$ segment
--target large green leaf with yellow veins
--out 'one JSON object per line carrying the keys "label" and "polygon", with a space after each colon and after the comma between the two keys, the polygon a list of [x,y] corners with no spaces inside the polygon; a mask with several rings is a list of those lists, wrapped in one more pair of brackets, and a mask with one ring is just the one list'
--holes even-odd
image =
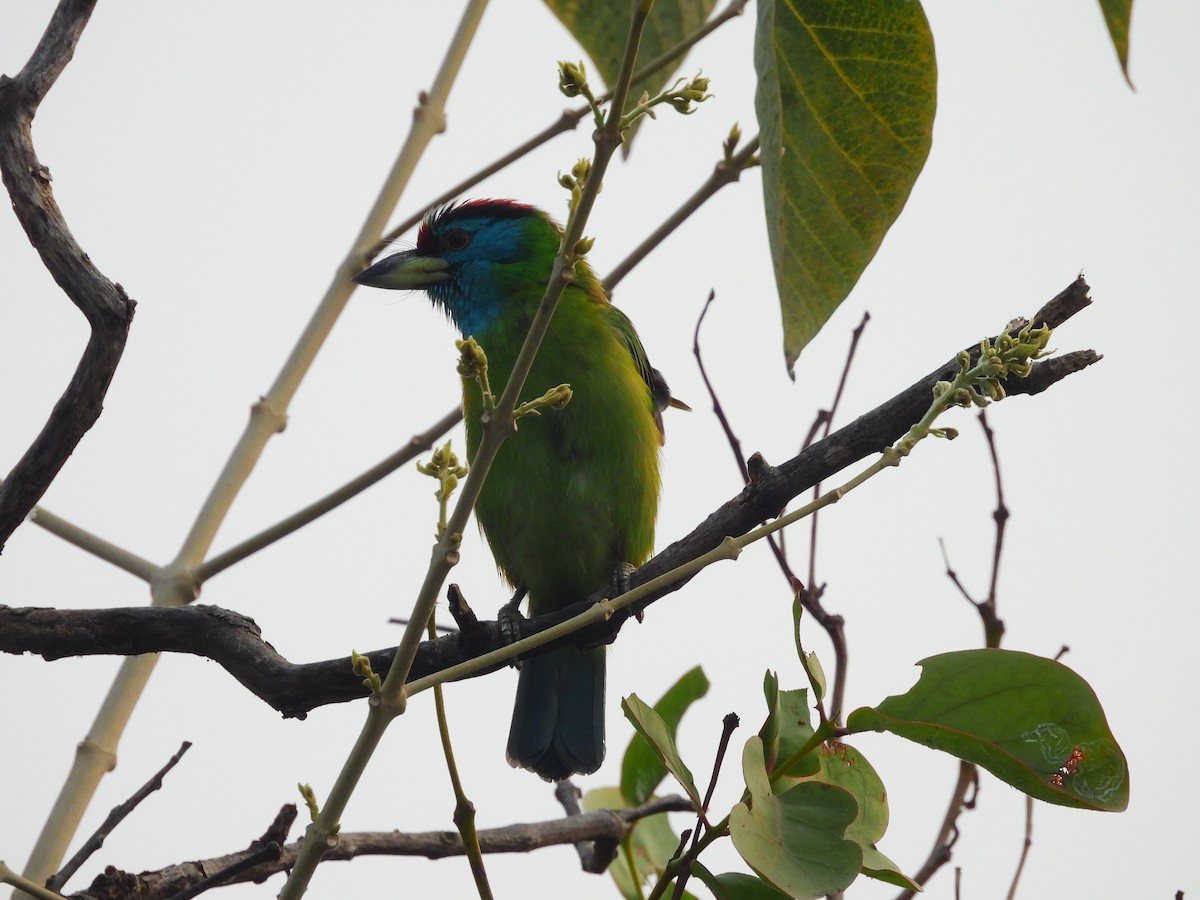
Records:
{"label": "large green leaf with yellow veins", "polygon": [[1128,71],[1129,37],[1129,29],[1132,10],[1133,0],[1098,0],[1107,27],[1127,83],[1132,87]]}
{"label": "large green leaf with yellow veins", "polygon": [[782,310],[785,358],[790,371],[799,353],[848,295],[902,209],[929,152],[936,104],[936,67],[932,36],[920,4],[914,0],[759,0],[754,57],[758,76],[756,107],[761,133],[761,156],[767,227]]}
{"label": "large green leaf with yellow veins", "polygon": [[[627,0],[545,0],[546,4],[584,49],[605,87],[611,89],[617,80],[628,37],[632,4]],[[715,5],[715,0],[656,0],[642,36],[637,65],[641,68],[701,28]],[[650,77],[632,84],[627,110],[645,91],[654,97],[673,81],[683,62],[682,58]],[[603,89],[590,78],[592,89],[598,95]],[[632,137],[632,131],[626,135],[627,143]]]}

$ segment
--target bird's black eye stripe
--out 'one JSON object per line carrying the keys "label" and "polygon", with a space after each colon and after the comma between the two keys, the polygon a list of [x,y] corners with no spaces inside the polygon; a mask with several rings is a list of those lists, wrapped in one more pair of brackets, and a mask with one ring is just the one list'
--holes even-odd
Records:
{"label": "bird's black eye stripe", "polygon": [[446,234],[444,240],[445,247],[449,250],[454,251],[460,251],[466,248],[471,242],[471,235],[467,232],[461,229],[454,229]]}

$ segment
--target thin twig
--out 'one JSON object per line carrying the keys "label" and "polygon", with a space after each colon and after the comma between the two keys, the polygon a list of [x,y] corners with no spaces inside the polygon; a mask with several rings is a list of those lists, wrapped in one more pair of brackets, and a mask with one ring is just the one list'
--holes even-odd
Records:
{"label": "thin twig", "polygon": [[1025,801],[1026,812],[1024,837],[1019,861],[1008,892],[1006,900],[1015,900],[1018,885],[1032,845],[1033,797],[1026,796]]}
{"label": "thin twig", "polygon": [[[461,537],[501,444],[515,429],[514,410],[559,300],[572,276],[584,229],[609,164],[622,139],[620,127],[642,33],[649,16],[650,2],[634,6],[626,48],[606,122],[594,134],[595,154],[590,174],[570,212],[543,296],[495,408],[490,410],[483,424],[483,436],[444,532],[440,535],[391,666],[359,734],[318,816],[306,830],[306,838],[295,866],[280,896],[281,900],[298,900],[304,893],[332,835],[336,835],[342,813],[390,722],[404,711],[409,690],[405,684],[421,643],[421,638],[445,579],[458,560]],[[483,2],[472,2],[464,19],[481,14]]]}
{"label": "thin twig", "polygon": [[[301,716],[317,706],[360,698],[366,692],[343,658],[302,665],[290,663],[264,642],[252,620],[218,608],[69,610],[11,609],[0,605],[0,652],[34,652],[48,659],[87,654],[142,654],[157,651],[183,652],[209,656],[256,694],[288,716]],[[727,535],[743,535],[816,483],[897,440],[917,418],[934,385],[958,365],[950,361],[879,407],[777,467],[768,467],[739,494],[710,514],[689,534],[666,547],[630,577],[634,589],[653,581],[658,586],[638,603],[641,608],[682,587],[692,577],[675,575],[668,584],[658,580],[718,547]],[[459,636],[447,636],[420,644],[410,672],[411,680],[435,674],[510,644],[496,622],[479,622],[467,647]],[[556,646],[601,644],[614,640],[627,616],[621,612],[562,639]],[[521,623],[521,635],[541,634],[592,608],[599,595]],[[1078,362],[1056,370],[1056,377],[1093,363],[1099,356],[1089,351],[1067,355]],[[394,657],[394,648],[369,653],[375,672],[388,672]],[[1009,395],[1023,394],[1043,363],[1038,363],[1028,378],[1005,385]],[[1081,282],[1071,289],[1087,290]]]}
{"label": "thin twig", "polygon": [[[265,395],[251,407],[250,420],[205,499],[173,561],[157,572],[151,584],[152,603],[158,608],[191,604],[200,594],[193,570],[201,564],[240,490],[255,467],[271,437],[284,429],[291,400],[349,299],[354,285],[351,277],[362,269],[366,251],[378,240],[426,146],[445,126],[444,105],[482,12],[482,0],[471,3],[429,91],[420,93],[413,126],[364,222],[302,334]],[[102,777],[114,766],[118,742],[158,660],[151,654],[124,660],[85,739],[79,742],[74,764],[40,833],[28,869],[44,877],[56,867]]]}
{"label": "thin twig", "polygon": [[47,880],[46,887],[59,892],[65,884],[92,855],[103,846],[106,839],[112,832],[136,807],[152,793],[162,788],[163,777],[176,765],[191,746],[191,742],[184,741],[180,748],[162,768],[148,781],[124,802],[113,808],[97,830],[88,838],[77,852],[57,873]]}
{"label": "thin twig", "polygon": [[[619,841],[612,840],[610,836],[602,836],[598,838],[582,838],[573,843],[580,860],[581,869],[585,872],[593,874],[603,874],[615,859],[624,837]],[[567,817],[577,817],[584,814],[579,802],[582,791],[568,778],[555,784],[554,796],[563,808]],[[635,882],[638,877],[633,874]],[[636,867],[630,871],[635,872]]]}
{"label": "thin twig", "polygon": [[161,567],[106,540],[60,517],[40,506],[36,506],[30,513],[29,521],[64,540],[104,561],[108,562],[148,583]]}
{"label": "thin twig", "polygon": [[703,184],[673,213],[648,236],[603,279],[604,290],[611,293],[618,283],[685,221],[722,188],[739,180],[742,171],[758,162],[756,155],[761,141],[757,135],[736,153],[716,163],[713,171]]}
{"label": "thin twig", "polygon": [[14,900],[18,900],[24,896],[32,897],[38,900],[65,900],[62,895],[48,889],[20,875],[7,866],[5,862],[0,859],[0,883],[8,884],[23,893],[16,894]]}
{"label": "thin twig", "polygon": [[740,442],[729,421],[705,367],[699,341],[701,327],[711,305],[715,299],[715,291],[711,289],[698,317],[694,331],[692,352],[697,363],[702,380],[709,395],[713,411],[720,425],[735,459],[744,484],[749,483],[750,476]]}
{"label": "thin twig", "polygon": [[[974,808],[979,788],[978,771],[974,765],[960,760],[958,778],[932,850],[926,860],[913,876],[913,881],[923,887],[934,874],[951,859],[951,852],[959,837],[957,820],[963,810]],[[898,894],[896,900],[912,900],[918,892],[908,889]]]}
{"label": "thin twig", "polygon": [[[938,539],[945,564],[947,577],[959,592],[977,611],[984,628],[985,646],[996,649],[1000,646],[1005,629],[1004,622],[997,616],[997,593],[998,575],[1006,524],[1009,514],[1004,498],[1002,477],[994,433],[987,423],[986,410],[980,410],[979,419],[987,443],[997,497],[997,505],[991,516],[996,524],[988,596],[982,601],[976,601],[962,583],[950,560],[944,540]],[[970,806],[964,801],[968,784],[977,783],[978,773],[972,764],[962,761],[960,765],[959,781],[948,805],[942,827],[925,862],[913,880],[924,886],[936,871],[950,860],[953,841],[957,839],[957,819],[962,810]],[[1032,806],[1028,808],[1027,833],[1031,830]],[[899,898],[911,897],[913,892],[904,892]],[[1020,865],[1016,877],[1020,875]],[[968,772],[971,780],[967,781]]]}
{"label": "thin twig", "polygon": [[[699,852],[702,832],[707,830],[706,816],[718,779],[733,731],[739,726],[740,720],[736,713],[729,713],[723,719],[723,728],[707,789],[700,809],[697,813],[697,821],[691,832],[690,846],[680,860],[672,900],[681,900],[684,894],[685,886],[692,873],[692,866]],[[687,841],[687,831],[673,858],[679,858]]]}
{"label": "thin twig", "polygon": [[461,420],[461,410],[456,407],[424,431],[414,435],[403,447],[329,494],[275,524],[218,555],[210,558],[195,569],[195,579],[200,583],[286,536],[351,499],[410,461],[420,453],[429,450],[435,441]]}
{"label": "thin twig", "polygon": [[[834,674],[830,696],[830,714],[835,721],[840,719],[848,674],[848,648],[843,617],[826,612],[822,602],[826,586],[818,581],[816,573],[818,514],[813,515],[810,526],[809,575],[807,585],[799,594],[801,603],[826,631],[834,651]],[[870,319],[869,313],[864,311],[861,321],[852,331],[850,343],[834,397],[829,409],[820,411],[803,448],[807,447],[820,428],[821,438],[827,438],[841,401],[860,339]],[[818,708],[823,720],[826,714],[823,703],[818,698]],[[813,488],[813,498],[819,496],[821,486],[819,481]],[[781,546],[779,556],[784,556]]]}
{"label": "thin twig", "polygon": [[[492,892],[480,849],[476,823],[476,808],[465,792],[457,765],[450,732],[443,688],[440,684],[435,689],[435,708],[439,734],[445,762],[456,802],[452,818],[463,843],[477,891],[481,900],[492,900]],[[437,628],[431,615],[427,628],[430,639],[437,638]]]}
{"label": "thin twig", "polygon": [[1005,502],[1000,465],[994,434],[987,421],[986,410],[980,410],[979,421],[985,436],[994,475],[997,503],[992,515],[995,525],[995,538],[993,544],[993,555],[988,594],[981,611],[985,632],[985,643],[987,647],[999,647],[1006,627],[997,614],[997,586],[1006,527],[1010,514]]}
{"label": "thin twig", "polygon": [[[592,113],[590,105],[583,105],[575,109],[563,111],[555,121],[511,151],[466,178],[421,207],[421,211],[408,217],[386,233],[368,253],[368,257],[373,258],[384,251],[403,234],[420,222],[428,210],[436,208],[460,196],[480,182],[513,163],[557,136],[575,129],[580,121]],[[633,76],[633,82],[638,82],[663,69],[686,54],[690,48],[723,25],[742,14],[749,0],[732,0],[721,12],[711,18],[701,28],[638,69]],[[596,97],[599,104],[611,100],[614,92],[610,90]]]}

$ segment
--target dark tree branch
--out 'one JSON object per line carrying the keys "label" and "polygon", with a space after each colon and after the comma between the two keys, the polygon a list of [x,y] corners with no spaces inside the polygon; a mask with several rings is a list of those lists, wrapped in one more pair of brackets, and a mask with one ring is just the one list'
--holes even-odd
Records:
{"label": "dark tree branch", "polygon": [[[282,847],[277,859],[263,861],[247,869],[236,869],[246,857],[263,852],[259,841],[251,849],[213,859],[185,862],[156,871],[134,875],[109,867],[85,891],[72,895],[77,900],[125,900],[131,896],[143,900],[167,900],[218,872],[223,874],[222,884],[259,882],[293,867],[300,847],[299,841]],[[483,853],[525,853],[547,846],[589,841],[619,844],[638,820],[658,813],[693,810],[690,800],[675,796],[654,800],[634,809],[604,810],[536,823],[511,825],[477,832]],[[464,855],[460,834],[453,831],[406,833],[392,832],[344,833],[338,836],[337,846],[324,853],[322,863],[371,855],[423,857],[433,859]]]}
{"label": "dark tree branch", "polygon": [[1032,844],[1033,797],[1026,796],[1026,812],[1024,836],[1019,861],[1008,892],[1005,900],[1015,900],[1017,890]]}
{"label": "dark tree branch", "polygon": [[[816,566],[819,510],[810,517],[810,537],[808,583],[800,586],[798,596],[804,608],[826,631],[834,652],[834,674],[830,695],[830,709],[835,722],[841,718],[847,680],[849,659],[844,617],[839,614],[830,614],[822,603],[827,584],[817,581]],[[820,410],[802,448],[807,449],[812,443],[819,428],[823,430],[823,438],[828,436],[840,404],[859,342],[870,318],[865,310],[861,321],[852,331],[850,344],[833,400],[828,410]],[[779,548],[776,553],[780,565],[795,584],[800,584],[792,574],[786,560],[782,532],[780,535]],[[825,703],[818,699],[817,708],[822,720],[826,721]],[[813,486],[813,500],[820,495],[820,482]]]}
{"label": "dark tree branch", "polygon": [[54,198],[49,170],[39,162],[32,141],[31,126],[37,107],[73,55],[74,49],[94,6],[94,0],[63,0],[58,6],[43,37],[24,68],[15,78],[0,75],[0,170],[16,216],[50,274],[90,323],[91,335],[71,381],[53,409],[43,429],[0,486],[0,548],[36,504],[82,438],[99,417],[105,395],[122,354],[135,305],[122,288],[100,273],[72,236]]}
{"label": "dark tree branch", "polygon": [[[599,839],[583,839],[574,841],[574,846],[579,857],[582,871],[594,874],[602,874],[616,858],[620,845],[620,841],[613,841],[607,834]],[[581,791],[569,778],[557,783],[554,788],[554,794],[568,818],[583,815],[579,802]]]}
{"label": "dark tree branch", "polygon": [[152,793],[161,789],[164,776],[176,765],[191,746],[191,742],[185,741],[169,761],[146,783],[127,800],[113,809],[101,825],[76,853],[57,873],[47,880],[46,887],[51,890],[61,892],[62,887],[90,856],[102,847],[106,838],[136,807]]}
{"label": "dark tree branch", "polygon": [[[913,881],[920,885],[925,885],[935,872],[951,859],[952,850],[958,839],[957,821],[963,810],[972,809],[976,803],[979,783],[977,766],[965,761],[960,761],[959,775],[932,852],[920,869],[912,877]],[[916,894],[914,890],[906,890],[897,895],[896,900],[913,900]]]}
{"label": "dark tree branch", "polygon": [[[49,659],[83,655],[128,655],[152,652],[180,652],[209,657],[223,666],[248,689],[287,716],[301,717],[314,707],[363,697],[367,692],[345,658],[293,665],[266,643],[252,619],[211,606],[90,610],[16,609],[0,606],[0,652],[35,653]],[[716,510],[693,531],[650,560],[630,577],[634,587],[669,571],[714,547],[727,535],[741,535],[777,513],[790,500],[858,460],[878,452],[900,438],[927,410],[935,382],[950,379],[958,364],[951,360],[895,397],[777,467],[766,467],[735,497]],[[507,644],[511,637],[494,621],[479,621],[456,633],[421,643],[409,677],[422,678]],[[1037,363],[1028,379],[1012,379],[1005,388],[1012,395],[1038,391],[1100,359],[1093,351],[1080,351]],[[585,645],[612,642],[627,616],[618,615],[608,622],[589,627],[533,652],[541,652],[568,644]],[[558,611],[520,622],[521,637],[537,634],[588,609],[597,598],[590,598]],[[1081,278],[1059,296],[1067,304],[1048,307],[1047,324],[1061,324],[1056,309],[1076,310],[1079,297],[1086,298],[1087,287]],[[392,648],[369,653],[373,671],[385,674],[391,666]],[[641,608],[684,586],[684,578],[645,600]],[[1054,363],[1050,379],[1041,377],[1042,368]]]}
{"label": "dark tree branch", "polygon": [[[1004,499],[1003,482],[994,432],[988,424],[985,410],[980,410],[979,420],[985,436],[994,478],[997,501],[992,517],[996,525],[988,595],[984,601],[976,601],[967,590],[953,568],[944,541],[939,539],[948,578],[960,593],[976,610],[982,622],[986,648],[999,648],[1005,631],[1005,624],[997,613],[997,585],[1006,527],[1010,514]],[[966,800],[968,788],[974,787],[978,791],[978,771],[975,765],[964,760],[960,762],[959,779],[947,807],[942,826],[931,850],[916,879],[923,887],[933,875],[951,859],[952,847],[958,836],[957,820],[963,811],[972,807]],[[1015,888],[1029,846],[1032,823],[1032,807],[1027,805],[1026,845],[1013,883]],[[897,900],[905,900],[913,896],[913,891],[904,891]]]}

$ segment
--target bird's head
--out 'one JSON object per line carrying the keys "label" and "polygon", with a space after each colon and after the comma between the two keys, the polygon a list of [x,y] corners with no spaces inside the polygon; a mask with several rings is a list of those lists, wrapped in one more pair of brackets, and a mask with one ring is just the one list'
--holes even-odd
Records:
{"label": "bird's head", "polygon": [[415,248],[385,256],[353,278],[359,284],[388,289],[416,289],[426,291],[432,300],[446,311],[465,335],[480,334],[502,315],[516,313],[523,317],[532,316],[548,278],[561,239],[558,227],[544,213],[531,206],[503,200],[479,200],[445,206],[429,214],[420,227]]}

